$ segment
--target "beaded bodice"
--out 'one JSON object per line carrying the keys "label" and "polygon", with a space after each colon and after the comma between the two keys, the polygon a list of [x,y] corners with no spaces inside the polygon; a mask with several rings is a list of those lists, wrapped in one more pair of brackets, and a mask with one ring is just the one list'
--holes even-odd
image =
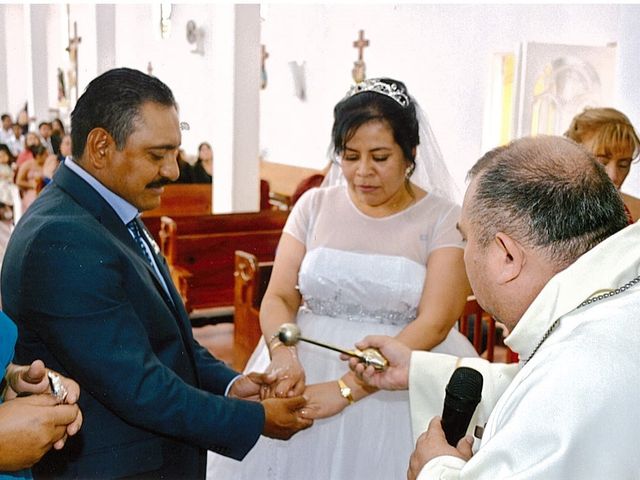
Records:
{"label": "beaded bodice", "polygon": [[350,252],[322,247],[308,251],[303,260],[299,274],[299,288],[304,301],[304,307],[319,315],[344,318],[354,321],[404,325],[415,319],[425,280],[426,267],[404,257]]}

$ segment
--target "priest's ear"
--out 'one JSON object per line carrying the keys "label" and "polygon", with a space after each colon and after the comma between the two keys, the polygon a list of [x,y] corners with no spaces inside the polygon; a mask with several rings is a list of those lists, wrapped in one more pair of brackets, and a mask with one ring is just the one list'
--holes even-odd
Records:
{"label": "priest's ear", "polygon": [[498,253],[498,267],[496,271],[497,276],[496,281],[500,284],[505,284],[518,278],[522,271],[526,262],[526,254],[521,244],[511,236],[503,232],[498,232],[495,236],[494,241],[496,245]]}
{"label": "priest's ear", "polygon": [[101,169],[105,167],[107,161],[115,147],[115,142],[110,134],[104,128],[95,128],[88,133],[88,135],[82,160],[83,166],[97,169]]}

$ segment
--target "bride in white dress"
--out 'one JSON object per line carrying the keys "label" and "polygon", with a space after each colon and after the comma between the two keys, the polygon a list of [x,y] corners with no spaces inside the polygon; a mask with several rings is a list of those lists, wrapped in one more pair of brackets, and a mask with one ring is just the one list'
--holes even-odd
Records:
{"label": "bride in white dress", "polygon": [[296,321],[305,337],[348,348],[368,334],[393,335],[414,349],[427,349],[465,356],[476,355],[470,343],[452,327],[462,312],[469,290],[463,263],[463,241],[456,227],[460,210],[446,195],[447,173],[425,121],[419,122],[415,103],[402,83],[391,79],[373,79],[354,86],[334,110],[333,145],[339,159],[327,181],[333,185],[305,192],[291,213],[279,245],[271,280],[260,309],[263,336],[245,371],[273,371],[279,379],[263,396],[305,393],[309,401],[301,414],[316,419],[314,425],[285,442],[262,437],[241,463],[209,452],[207,479],[330,479],[343,480],[404,478],[413,447],[408,392],[375,392],[362,385],[335,352],[302,342],[291,348],[280,343],[276,333],[281,324]]}

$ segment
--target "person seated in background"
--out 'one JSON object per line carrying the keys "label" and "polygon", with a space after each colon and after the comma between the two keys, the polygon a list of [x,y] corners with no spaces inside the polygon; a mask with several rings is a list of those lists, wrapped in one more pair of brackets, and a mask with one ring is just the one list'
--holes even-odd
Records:
{"label": "person seated in background", "polygon": [[23,135],[19,124],[15,123],[12,126],[12,134],[8,141],[7,145],[10,149],[14,157],[18,157],[20,153],[24,150],[25,146],[25,136]]}
{"label": "person seated in background", "polygon": [[203,141],[198,148],[198,156],[196,161],[193,165],[189,165],[180,171],[180,183],[212,183],[213,165],[213,152],[209,143]]}
{"label": "person seated in background", "polygon": [[15,192],[17,188],[14,184],[14,171],[12,167],[14,159],[8,147],[4,144],[0,144],[0,264],[13,224],[14,213],[13,211],[14,199],[19,198],[19,193]]}
{"label": "person seated in background", "polygon": [[[419,435],[429,422],[428,430],[420,435],[410,462],[408,479],[537,479],[541,480],[636,479],[640,468],[636,439],[640,416],[637,406],[640,390],[638,311],[640,304],[640,225],[628,225],[621,198],[611,181],[589,153],[568,138],[543,136],[521,139],[487,153],[472,167],[458,227],[466,240],[464,259],[469,280],[478,302],[488,313],[508,326],[511,332],[504,342],[521,357],[520,364],[503,364],[410,350],[391,337],[368,337],[355,345],[359,348],[377,347],[390,363],[383,373],[349,359],[350,368],[371,387],[395,390],[409,388],[414,435]],[[445,386],[459,365],[479,370],[483,376],[482,399],[466,432],[478,425],[484,427],[479,447],[472,450],[473,436],[462,437],[456,446],[448,445],[441,423]]]}
{"label": "person seated in background", "polygon": [[64,397],[52,395],[45,365],[39,359],[26,366],[18,366],[11,363],[17,334],[16,326],[4,313],[0,312],[0,368],[3,372],[5,388],[0,403],[0,479],[31,478],[30,472],[26,470],[37,462],[48,451],[52,448],[59,450],[63,447],[68,436],[76,435],[82,424],[82,415],[77,405],[80,391],[77,383],[65,377],[57,375],[67,393]]}
{"label": "person seated in background", "polygon": [[2,181],[13,183],[14,175],[14,170],[13,166],[15,162],[15,158],[12,153],[10,149],[7,145],[0,143],[0,182],[4,182]]}
{"label": "person seated in background", "polygon": [[5,113],[1,115],[0,120],[1,118],[0,133],[0,144],[8,144],[10,139],[12,135],[12,130],[11,128],[13,123],[10,115]]}
{"label": "person seated in background", "polygon": [[65,131],[64,126],[62,122],[59,118],[56,118],[50,122],[51,128],[51,143],[53,150],[53,154],[60,155],[60,147],[62,140],[65,135]]}
{"label": "person seated in background", "polygon": [[[640,139],[628,117],[618,110],[611,108],[586,108],[583,112],[575,116],[564,135],[585,146],[604,167],[609,177],[619,191],[630,170],[631,164],[638,156],[640,152]],[[640,218],[640,199],[625,193],[620,192],[631,224]]]}
{"label": "person seated in background", "polygon": [[26,161],[19,167],[16,176],[15,184],[20,188],[22,197],[22,209],[24,212],[35,199],[39,190],[42,186],[41,183],[43,175],[43,167],[46,160],[49,156],[47,149],[42,145],[37,145],[29,148],[33,156],[33,158]]}
{"label": "person seated in background", "polygon": [[27,134],[29,130],[29,125],[30,121],[35,121],[35,118],[30,118],[25,104],[25,106],[18,114],[16,123],[20,126],[23,136]]}
{"label": "person seated in background", "polygon": [[43,146],[45,146],[49,153],[53,154],[54,152],[51,139],[52,132],[52,128],[50,122],[40,122],[38,130],[40,139]]}
{"label": "person seated in background", "polygon": [[16,168],[18,168],[26,161],[34,158],[31,149],[31,147],[42,145],[40,138],[35,132],[28,132],[25,136],[25,147],[23,151],[18,155],[16,162]]}
{"label": "person seated in background", "polygon": [[42,173],[42,183],[38,190],[47,185],[51,180],[55,172],[59,166],[67,157],[71,157],[72,153],[71,135],[65,133],[60,142],[58,155],[49,155],[45,161]]}

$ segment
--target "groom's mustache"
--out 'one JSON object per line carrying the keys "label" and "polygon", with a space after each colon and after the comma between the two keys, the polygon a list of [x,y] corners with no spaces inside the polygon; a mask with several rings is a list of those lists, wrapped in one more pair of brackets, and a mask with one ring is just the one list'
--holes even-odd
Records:
{"label": "groom's mustache", "polygon": [[170,183],[170,180],[165,178],[160,179],[147,184],[146,188],[159,188],[164,186]]}

